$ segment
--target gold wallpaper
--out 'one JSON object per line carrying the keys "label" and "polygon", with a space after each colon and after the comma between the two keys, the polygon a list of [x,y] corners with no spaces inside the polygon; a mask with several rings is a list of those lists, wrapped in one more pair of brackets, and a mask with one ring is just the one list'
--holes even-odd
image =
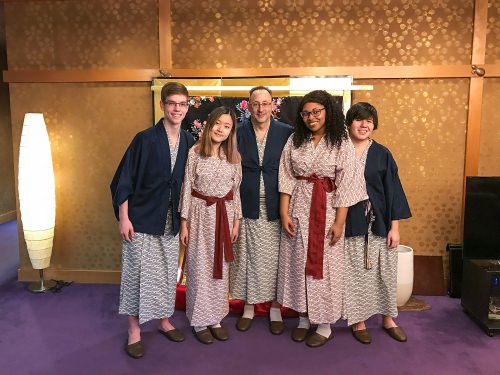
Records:
{"label": "gold wallpaper", "polygon": [[391,0],[382,1],[364,0],[349,1],[327,0],[266,0],[204,1],[189,0],[185,1],[172,1],[173,68],[265,68],[310,66],[426,65],[470,64],[474,0],[397,1]]}
{"label": "gold wallpaper", "polygon": [[486,64],[500,64],[500,0],[490,0],[488,4],[488,17],[486,45],[486,56],[485,60]]}
{"label": "gold wallpaper", "polygon": [[412,247],[416,255],[444,255],[447,242],[461,242],[460,233],[460,224],[462,205],[462,192],[468,95],[468,79],[421,79],[417,80],[356,80],[354,84],[374,84],[374,91],[355,91],[353,102],[366,101],[370,102],[377,108],[379,115],[379,127],[374,134],[374,139],[387,146],[397,161],[400,177],[409,201],[413,216],[411,219],[401,221],[401,242]]}
{"label": "gold wallpaper", "polygon": [[[152,125],[151,89],[148,83],[131,84],[14,84],[10,85],[14,150],[18,156],[24,112],[44,112],[52,150],[56,187],[56,225],[51,268],[71,269],[112,270],[120,269],[121,243],[116,219],[113,214],[109,185],[120,160],[128,145],[137,132]],[[31,267],[21,235],[21,266]]]}
{"label": "gold wallpaper", "polygon": [[5,6],[6,28],[7,45],[16,47],[8,49],[8,62],[10,70],[33,69],[49,70],[56,69],[155,68],[159,66],[158,29],[158,19],[157,0],[87,0],[83,1],[38,1],[6,2]]}
{"label": "gold wallpaper", "polygon": [[500,78],[486,78],[484,86],[481,132],[480,136],[479,173],[480,176],[500,176],[500,114],[498,107],[500,100]]}
{"label": "gold wallpaper", "polygon": [[[474,0],[395,1],[273,0],[198,1],[172,1],[173,37],[172,55],[175,68],[254,68],[263,67],[470,64]],[[52,267],[59,269],[116,270],[120,268],[121,244],[110,201],[109,184],[118,162],[134,134],[153,122],[150,83],[86,84],[10,84],[14,153],[17,157],[23,116],[26,111],[44,112],[53,147],[56,182],[57,209],[55,243]],[[468,88],[469,79],[396,80],[356,80],[355,84],[374,84],[374,91],[355,91],[354,101],[369,100],[379,109],[381,126],[374,137],[390,148],[396,158],[413,213],[413,219],[402,222],[402,241],[413,247],[417,255],[445,255],[446,242],[459,242]],[[153,68],[158,66],[158,21],[157,0],[77,0],[71,1],[29,1],[5,3],[7,41],[9,69],[78,69]],[[494,112],[498,101],[499,79],[486,79],[481,144],[481,174],[487,174],[500,164],[487,158],[498,149],[498,122]],[[498,0],[490,6],[488,43],[495,44],[487,53],[490,61],[498,61]],[[27,255],[21,243],[21,264],[29,268]]]}

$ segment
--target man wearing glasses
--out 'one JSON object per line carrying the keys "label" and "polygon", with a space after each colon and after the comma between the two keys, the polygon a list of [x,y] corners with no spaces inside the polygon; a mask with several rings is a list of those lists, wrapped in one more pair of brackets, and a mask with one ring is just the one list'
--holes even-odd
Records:
{"label": "man wearing glasses", "polygon": [[178,236],[180,221],[178,209],[181,188],[189,148],[195,143],[191,134],[181,129],[181,124],[188,110],[188,90],[183,84],[171,82],[162,87],[160,104],[165,116],[154,126],[138,133],[132,141],[122,159],[111,184],[112,199],[116,217],[119,221],[119,229],[123,240],[122,255],[122,271],[119,312],[128,316],[128,340],[124,351],[133,358],[141,358],[144,354],[139,325],[153,319],[160,319],[158,331],[172,341],[179,342],[184,340],[183,334],[172,326],[168,318],[174,313],[179,250]]}
{"label": "man wearing glasses", "polygon": [[276,301],[276,293],[281,226],[279,217],[278,168],[282,150],[293,130],[291,126],[273,119],[272,115],[273,107],[272,92],[268,87],[258,86],[250,89],[249,108],[251,117],[238,124],[237,131],[238,149],[241,155],[243,177],[240,189],[243,216],[238,243],[235,249],[235,260],[231,263],[230,276],[230,291],[233,299],[245,300],[244,311],[236,326],[238,330],[243,331],[250,329],[255,312],[254,304],[272,301],[270,312],[270,331],[274,334],[281,334],[284,328],[279,305]]}

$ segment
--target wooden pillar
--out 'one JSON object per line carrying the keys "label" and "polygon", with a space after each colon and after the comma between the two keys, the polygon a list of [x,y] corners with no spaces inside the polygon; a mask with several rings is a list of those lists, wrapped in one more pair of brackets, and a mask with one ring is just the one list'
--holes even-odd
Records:
{"label": "wooden pillar", "polygon": [[[465,184],[467,176],[477,176],[479,169],[479,155],[483,92],[484,80],[483,75],[474,73],[470,80],[468,107],[468,116],[466,128],[466,141],[463,192],[461,228],[463,233],[465,197]],[[473,70],[472,66],[483,67],[485,63],[486,41],[488,6],[488,0],[475,0],[473,36],[473,41],[471,63],[471,70]]]}
{"label": "wooden pillar", "polygon": [[159,64],[160,70],[169,71],[172,67],[172,44],[171,40],[172,36],[171,29],[171,0],[158,0],[158,19],[159,25],[158,29],[159,31]]}

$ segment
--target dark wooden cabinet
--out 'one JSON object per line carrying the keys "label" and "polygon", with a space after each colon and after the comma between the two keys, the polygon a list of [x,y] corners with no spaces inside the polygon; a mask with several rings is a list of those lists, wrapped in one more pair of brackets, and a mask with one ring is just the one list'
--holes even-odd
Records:
{"label": "dark wooden cabinet", "polygon": [[492,259],[465,259],[463,265],[463,274],[461,303],[466,312],[484,329],[489,336],[492,336],[500,331],[500,260]]}

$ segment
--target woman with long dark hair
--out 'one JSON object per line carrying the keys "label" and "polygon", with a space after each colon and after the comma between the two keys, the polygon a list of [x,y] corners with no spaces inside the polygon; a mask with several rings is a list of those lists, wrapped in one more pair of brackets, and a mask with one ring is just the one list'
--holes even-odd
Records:
{"label": "woman with long dark hair", "polygon": [[[341,317],[342,309],[344,256],[343,237],[347,208],[366,198],[361,182],[356,178],[354,148],[349,140],[341,107],[327,91],[316,90],[305,95],[299,104],[295,132],[288,141],[282,153],[279,172],[280,214],[284,233],[281,238],[279,279],[278,284],[278,302],[300,313],[299,326],[293,330],[292,339],[298,342],[307,340],[306,344],[311,347],[323,346],[332,335],[330,325]],[[318,324],[316,331],[309,336],[310,324]]]}
{"label": "woman with long dark hair", "polygon": [[239,188],[242,174],[239,154],[237,150],[235,129],[236,121],[234,112],[226,107],[219,107],[210,112],[201,140],[189,151],[181,197],[181,221],[180,240],[186,247],[186,265],[187,269],[186,284],[186,313],[197,339],[204,344],[212,344],[213,338],[224,341],[228,339],[228,332],[219,324],[229,311],[228,294],[229,263],[233,260],[232,244],[238,237],[241,209]]}

